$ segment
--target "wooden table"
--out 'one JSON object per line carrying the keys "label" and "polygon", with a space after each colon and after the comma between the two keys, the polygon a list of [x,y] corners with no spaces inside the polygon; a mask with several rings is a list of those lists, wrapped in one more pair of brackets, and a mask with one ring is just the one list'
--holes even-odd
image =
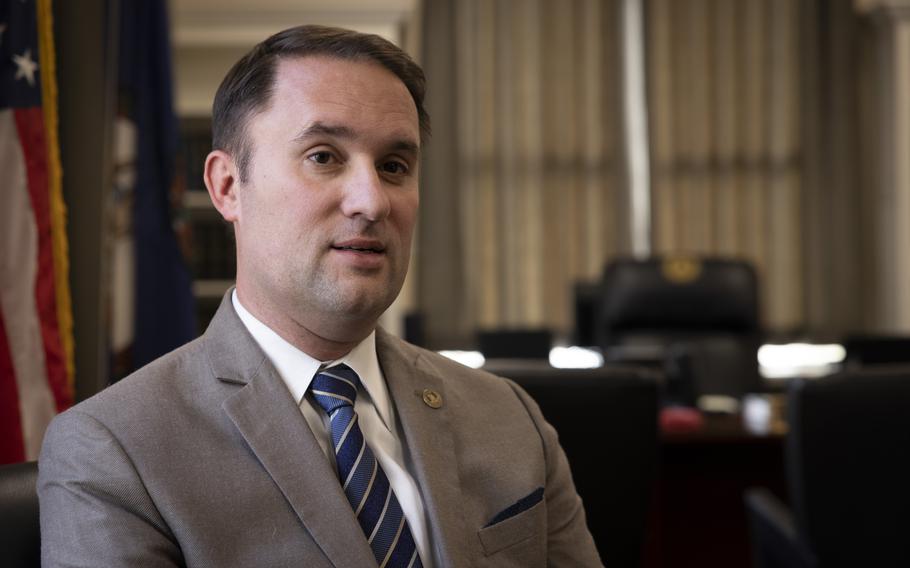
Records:
{"label": "wooden table", "polygon": [[655,489],[644,554],[644,566],[648,568],[738,568],[751,566],[751,554],[743,496],[745,488],[759,486],[768,488],[787,502],[783,460],[783,434],[758,435],[746,432],[739,415],[707,416],[703,429],[688,433],[661,433],[659,477]]}

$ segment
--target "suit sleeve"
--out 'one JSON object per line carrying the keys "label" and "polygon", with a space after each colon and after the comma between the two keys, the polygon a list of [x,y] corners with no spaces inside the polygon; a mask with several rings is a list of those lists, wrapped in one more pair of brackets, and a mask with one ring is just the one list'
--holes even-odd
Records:
{"label": "suit sleeve", "polygon": [[180,549],[152,501],[128,455],[110,431],[93,417],[77,411],[70,411],[57,417],[48,428],[39,461],[38,489],[42,543],[42,567],[87,567],[91,566],[120,567],[170,567],[183,565]]}
{"label": "suit sleeve", "polygon": [[582,502],[575,488],[567,458],[558,440],[557,432],[544,418],[536,402],[521,388],[509,379],[510,385],[526,407],[540,434],[543,444],[547,468],[545,494],[547,513],[548,539],[547,544],[547,566],[551,568],[571,567],[575,568],[603,566],[592,537],[587,527],[585,513]]}

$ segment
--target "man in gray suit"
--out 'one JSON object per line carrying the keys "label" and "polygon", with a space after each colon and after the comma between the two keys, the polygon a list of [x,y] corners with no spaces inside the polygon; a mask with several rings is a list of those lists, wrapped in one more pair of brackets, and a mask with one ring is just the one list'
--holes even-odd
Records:
{"label": "man in gray suit", "polygon": [[42,556],[44,566],[292,566],[354,568],[374,566],[600,566],[558,437],[528,395],[512,382],[465,367],[391,337],[376,322],[398,293],[406,273],[418,203],[418,167],[422,136],[427,130],[422,71],[402,51],[378,37],[336,29],[304,26],[280,32],[256,47],[231,69],[218,91],[213,110],[214,149],[205,162],[205,182],[214,205],[236,231],[237,279],[204,335],[59,416],[48,429],[40,461]]}

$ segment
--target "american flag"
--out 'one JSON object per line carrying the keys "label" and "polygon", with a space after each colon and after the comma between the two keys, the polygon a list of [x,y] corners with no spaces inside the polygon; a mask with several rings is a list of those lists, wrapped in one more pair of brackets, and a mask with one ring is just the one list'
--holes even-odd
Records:
{"label": "american flag", "polygon": [[36,459],[46,427],[52,416],[72,404],[72,324],[68,283],[67,247],[57,139],[56,93],[50,0],[0,0],[0,283],[0,459],[0,464]]}

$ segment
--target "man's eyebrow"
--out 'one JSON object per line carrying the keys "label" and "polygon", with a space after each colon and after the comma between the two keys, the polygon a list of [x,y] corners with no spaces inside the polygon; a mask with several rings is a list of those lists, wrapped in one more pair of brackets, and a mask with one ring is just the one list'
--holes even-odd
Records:
{"label": "man's eyebrow", "polygon": [[[317,136],[330,136],[339,138],[350,139],[356,138],[355,130],[347,126],[325,124],[320,122],[316,122],[305,127],[298,132],[293,139],[294,142],[301,142]],[[415,155],[420,155],[420,148],[418,143],[407,138],[401,138],[393,141],[389,148],[393,151],[403,152]]]}
{"label": "man's eyebrow", "polygon": [[293,141],[302,141],[315,136],[324,135],[350,139],[355,137],[355,131],[349,127],[340,125],[329,125],[318,122],[305,127],[294,137]]}
{"label": "man's eyebrow", "polygon": [[404,139],[400,139],[395,141],[391,147],[393,151],[397,151],[407,153],[414,155],[419,155],[419,145],[412,141]]}

